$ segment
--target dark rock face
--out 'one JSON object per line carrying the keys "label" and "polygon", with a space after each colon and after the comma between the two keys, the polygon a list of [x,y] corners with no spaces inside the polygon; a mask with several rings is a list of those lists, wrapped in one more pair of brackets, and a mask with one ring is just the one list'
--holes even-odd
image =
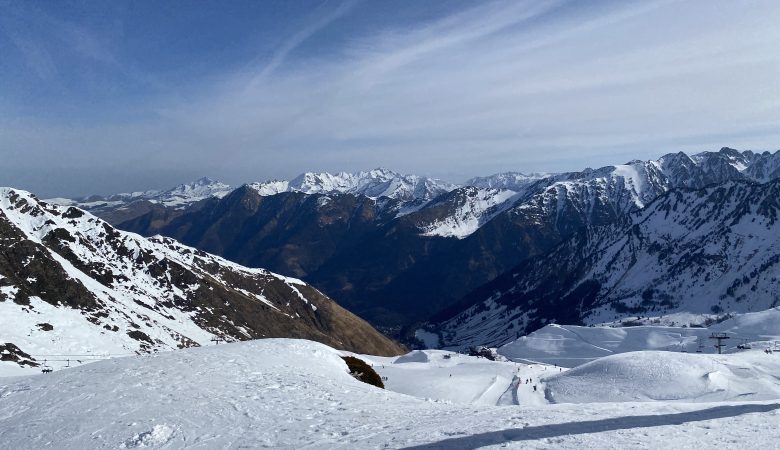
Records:
{"label": "dark rock face", "polygon": [[13,286],[15,293],[13,297],[0,291],[0,301],[10,300],[21,305],[28,305],[30,296],[36,296],[53,305],[61,304],[86,311],[94,311],[100,308],[100,301],[77,280],[71,280],[66,272],[52,257],[45,247],[30,240],[0,212],[0,282],[0,286]]}
{"label": "dark rock face", "polygon": [[20,349],[12,343],[0,344],[0,361],[8,361],[13,362],[21,366],[37,367],[40,365],[31,356]]}
{"label": "dark rock face", "polygon": [[[196,249],[186,247],[169,238],[144,239],[115,229],[101,220],[72,207],[66,208],[49,205],[22,191],[4,188],[0,193],[0,302],[12,301],[28,311],[36,311],[37,300],[56,307],[78,310],[87,322],[99,329],[98,335],[112,334],[130,351],[148,351],[205,344],[213,334],[228,341],[269,337],[286,337],[311,339],[339,348],[361,353],[392,355],[402,353],[401,347],[315,289],[300,281],[278,275],[263,269],[248,269]],[[54,326],[39,316],[34,326],[41,332],[53,330]]]}

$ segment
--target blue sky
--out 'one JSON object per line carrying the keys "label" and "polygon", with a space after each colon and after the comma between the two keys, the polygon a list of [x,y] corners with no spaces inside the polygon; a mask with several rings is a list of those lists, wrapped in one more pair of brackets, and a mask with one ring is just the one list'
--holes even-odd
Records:
{"label": "blue sky", "polygon": [[293,176],[303,171],[368,169],[379,166],[456,181],[505,170],[534,171],[573,170],[659,156],[667,152],[713,150],[724,146],[760,150],[780,149],[780,2],[772,1],[469,1],[132,1],[0,1],[0,184],[29,189],[44,196],[102,193],[167,187],[206,175],[232,184]]}

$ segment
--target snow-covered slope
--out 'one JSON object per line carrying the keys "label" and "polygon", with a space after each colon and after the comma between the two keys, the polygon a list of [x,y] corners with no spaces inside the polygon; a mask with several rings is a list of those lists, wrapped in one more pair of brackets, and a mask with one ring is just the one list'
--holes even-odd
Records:
{"label": "snow-covered slope", "polygon": [[[478,188],[470,186],[454,190],[448,194],[443,195],[426,205],[424,210],[419,214],[423,219],[419,221],[418,225],[424,236],[434,236],[464,238],[472,234],[486,222],[502,212],[513,204],[513,200],[518,196],[517,192],[511,190],[490,188]],[[426,221],[428,217],[432,218]]]}
{"label": "snow-covered slope", "polygon": [[[611,327],[591,327],[551,324],[498,348],[498,353],[515,361],[532,361],[559,365],[565,367],[574,367],[601,357],[621,353],[645,350],[684,351],[696,352],[699,348],[699,343],[708,337],[711,331],[704,328],[692,328],[653,326]],[[702,351],[712,352],[711,344],[707,342],[706,350],[703,346]]]}
{"label": "snow-covered slope", "polygon": [[446,215],[439,213],[434,220],[422,221],[419,225],[423,235],[465,238],[505,211],[509,219],[525,227],[530,222],[550,227],[564,236],[583,226],[606,224],[619,219],[629,212],[643,207],[669,190],[679,188],[700,188],[733,180],[745,180],[766,182],[780,176],[780,153],[757,153],[724,148],[717,152],[704,152],[689,156],[684,153],[668,154],[656,160],[641,161],[635,160],[628,163],[581,171],[555,174],[540,173],[527,175],[515,172],[500,173],[491,176],[474,178],[466,182],[472,189],[464,189],[460,195],[468,200],[461,200],[452,195],[442,197],[424,207],[423,214],[429,209],[443,209],[442,204],[449,202]]}
{"label": "snow-covered slope", "polygon": [[678,312],[705,314],[760,311],[780,304],[777,288],[780,247],[780,179],[766,184],[734,181],[700,190],[677,190],[657,199],[646,208],[631,214],[627,220],[608,226],[589,228],[578,233],[546,255],[526,261],[508,273],[473,293],[463,312],[453,315],[444,325],[446,345],[503,344],[528,331],[532,331],[552,321],[562,323],[601,323],[632,315],[658,316]]}
{"label": "snow-covered slope", "polygon": [[336,174],[326,173],[304,173],[289,181],[272,181],[249,184],[252,188],[262,195],[272,195],[282,192],[300,192],[308,194],[345,194],[362,195],[375,199],[384,197],[407,202],[413,201],[423,203],[455,188],[456,186],[440,180],[414,175],[405,175],[386,169],[378,168],[373,170],[354,173],[341,172]]}
{"label": "snow-covered slope", "polygon": [[746,344],[755,349],[774,348],[780,344],[780,307],[753,313],[739,314],[717,323],[710,318],[710,327],[693,326],[705,317],[687,317],[695,322],[680,322],[681,317],[677,315],[668,316],[678,321],[676,326],[648,325],[635,326],[635,323],[659,321],[663,319],[630,320],[625,327],[619,323],[595,326],[582,326],[550,324],[525,336],[519,338],[499,348],[497,353],[515,361],[531,361],[573,367],[598,358],[615,354],[647,350],[658,350],[695,353],[715,353],[715,341],[709,338],[714,333],[724,333],[729,336],[723,351],[729,353],[741,351],[738,347]]}
{"label": "snow-covered slope", "polygon": [[[401,350],[363,321],[344,310],[318,291],[299,280],[278,275],[262,269],[249,269],[163,237],[145,239],[137,235],[116,230],[102,220],[74,207],[62,207],[42,202],[27,192],[8,188],[0,188],[0,342],[9,343],[40,361],[48,355],[98,356],[154,351],[209,344],[213,338],[239,340],[266,337],[303,337],[322,341],[341,348],[393,354]],[[66,365],[64,356],[59,363]]]}
{"label": "snow-covered slope", "polygon": [[[735,315],[729,319],[709,327],[710,330],[720,333],[725,333],[739,340],[747,342],[770,341],[776,341],[776,344],[780,344],[780,306],[769,310]],[[732,342],[730,346],[732,348],[740,343]]]}
{"label": "snow-covered slope", "polygon": [[[275,448],[348,449],[400,448],[421,449],[483,448],[564,449],[648,448],[773,448],[780,434],[777,426],[780,410],[777,401],[712,403],[679,402],[551,404],[506,407],[456,404],[421,399],[369,386],[352,378],[336,350],[308,341],[269,339],[103,361],[46,375],[0,380],[0,443],[7,448],[107,449],[124,448]],[[598,393],[600,384],[583,388]]]}

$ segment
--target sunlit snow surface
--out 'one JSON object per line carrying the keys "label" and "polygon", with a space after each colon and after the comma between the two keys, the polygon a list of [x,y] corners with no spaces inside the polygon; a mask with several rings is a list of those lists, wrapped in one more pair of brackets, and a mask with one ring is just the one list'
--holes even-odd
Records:
{"label": "sunlit snow surface", "polygon": [[248,184],[260,195],[273,195],[283,192],[299,192],[307,194],[332,194],[336,193],[362,195],[376,199],[382,197],[408,201],[417,199],[427,201],[456,187],[455,185],[440,180],[414,175],[406,175],[383,168],[378,168],[373,170],[354,173],[341,172],[337,173],[304,173],[289,181],[281,181],[277,180]]}
{"label": "sunlit snow surface", "polygon": [[642,326],[620,327],[596,326],[592,327],[551,324],[498,348],[499,354],[516,361],[529,361],[561,365],[565,367],[574,367],[601,357],[622,353],[644,350],[658,350],[695,353],[696,352],[715,353],[714,342],[710,337],[714,333],[724,333],[730,336],[723,351],[728,352],[738,351],[738,346],[748,344],[757,349],[774,348],[780,345],[780,307],[753,313],[739,314],[720,323],[714,324],[707,328],[659,326]]}
{"label": "sunlit snow surface", "polygon": [[[773,448],[780,436],[780,404],[775,400],[753,402],[691,403],[677,397],[673,401],[489,406],[426,400],[373,387],[351,378],[337,351],[320,344],[301,340],[270,339],[109,360],[44,375],[0,379],[0,447],[17,449],[32,448],[82,449],[91,448],[361,448],[715,448]],[[704,365],[677,365],[678,358],[712,358],[708,355],[685,355],[662,352],[645,356],[653,365],[635,364],[636,391],[647,392],[668,380],[651,377],[656,364],[678,372],[684,384],[699,370],[710,370]],[[759,375],[758,362],[780,361],[780,357],[754,351],[752,355],[729,355],[734,365]],[[576,388],[595,397],[616,385],[603,376],[598,381]],[[490,363],[463,356],[458,361],[478,373],[480,366],[492,371]],[[712,387],[734,382],[711,373]],[[605,359],[603,365],[610,374],[622,368]],[[428,371],[420,367],[416,378],[425,380]],[[464,378],[460,383],[467,390],[472,382]],[[424,355],[429,359],[443,353],[435,352]],[[567,379],[568,373],[560,372],[559,379]],[[669,364],[665,355],[675,355]]]}

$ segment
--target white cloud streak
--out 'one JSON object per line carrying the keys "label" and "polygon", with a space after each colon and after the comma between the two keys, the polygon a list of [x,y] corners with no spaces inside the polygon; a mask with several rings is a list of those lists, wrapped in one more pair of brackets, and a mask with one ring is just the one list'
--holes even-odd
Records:
{"label": "white cloud streak", "polygon": [[357,0],[350,0],[339,4],[334,10],[327,12],[306,26],[299,30],[283,43],[274,53],[270,60],[250,83],[248,90],[254,86],[265,81],[278,67],[282,65],[289,54],[317,32],[331,24],[333,22],[349,13],[357,3]]}
{"label": "white cloud streak", "polygon": [[[254,72],[226,74],[222,82],[201,89],[183,101],[159,100],[155,112],[159,121],[134,142],[152,149],[164,142],[171,149],[155,161],[172,164],[185,157],[188,164],[233,182],[290,175],[306,170],[349,170],[384,165],[401,170],[457,178],[503,170],[571,170],[681,150],[702,150],[723,145],[776,149],[780,135],[780,52],[776,52],[780,36],[780,4],[770,1],[615,2],[610,8],[555,2],[488,2],[436,22],[360,36],[337,54],[284,67],[296,48],[350,11],[349,3],[297,32]],[[82,134],[84,144],[107,141],[98,127]]]}

